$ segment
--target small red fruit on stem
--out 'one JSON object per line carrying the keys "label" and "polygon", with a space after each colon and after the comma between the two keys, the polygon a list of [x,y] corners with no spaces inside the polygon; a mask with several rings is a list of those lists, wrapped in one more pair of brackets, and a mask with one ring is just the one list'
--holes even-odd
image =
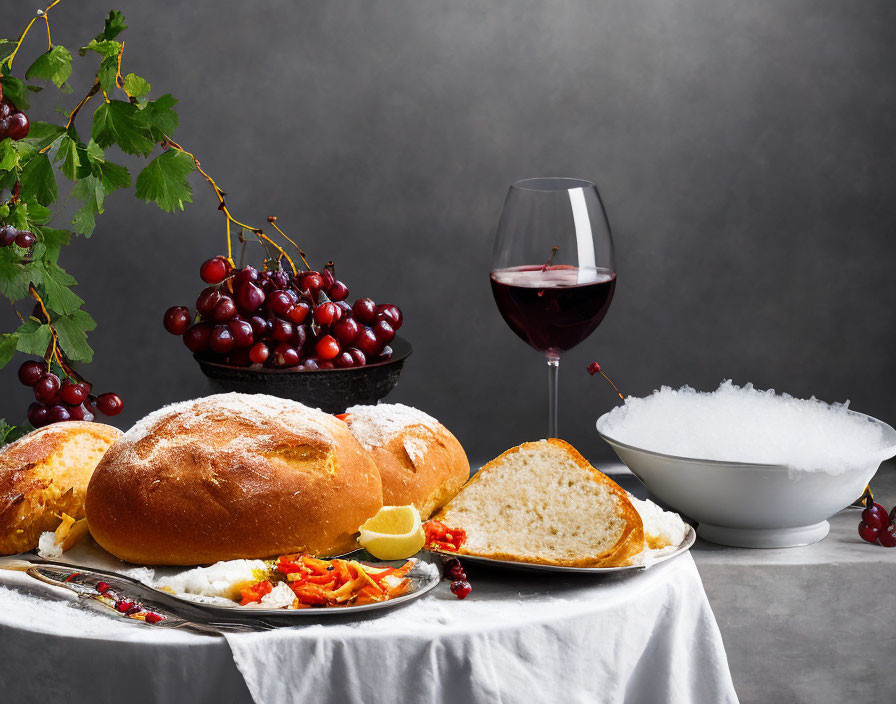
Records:
{"label": "small red fruit on stem", "polygon": [[619,390],[613,382],[603,371],[600,365],[595,361],[587,365],[587,370],[590,375],[599,374],[613,387],[620,399],[624,401],[625,399]]}

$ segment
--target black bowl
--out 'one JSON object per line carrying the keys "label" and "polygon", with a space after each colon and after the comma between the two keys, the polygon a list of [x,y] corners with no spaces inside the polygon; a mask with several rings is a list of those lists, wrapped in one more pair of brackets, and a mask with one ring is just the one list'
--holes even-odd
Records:
{"label": "black bowl", "polygon": [[203,373],[208,377],[213,388],[222,392],[262,393],[294,400],[330,413],[343,413],[349,406],[363,404],[374,404],[389,393],[398,383],[399,376],[405,361],[412,351],[410,343],[399,337],[395,337],[390,344],[393,350],[392,356],[389,360],[352,368],[325,370],[274,369],[230,366],[205,359],[198,355],[194,355]]}

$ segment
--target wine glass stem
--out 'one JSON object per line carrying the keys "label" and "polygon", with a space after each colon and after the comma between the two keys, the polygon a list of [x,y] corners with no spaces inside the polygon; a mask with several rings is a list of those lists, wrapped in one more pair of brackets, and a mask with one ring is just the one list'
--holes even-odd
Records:
{"label": "wine glass stem", "polygon": [[548,372],[548,396],[549,412],[548,425],[548,438],[555,438],[559,437],[558,428],[558,386],[559,356],[548,354],[547,358]]}

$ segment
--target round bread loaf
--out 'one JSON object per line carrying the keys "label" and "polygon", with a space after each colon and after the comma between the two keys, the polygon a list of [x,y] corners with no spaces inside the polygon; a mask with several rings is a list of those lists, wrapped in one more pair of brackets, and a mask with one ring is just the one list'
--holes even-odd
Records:
{"label": "round bread loaf", "polygon": [[35,549],[42,532],[55,530],[59,526],[63,512],[75,519],[83,519],[85,494],[92,473],[105,452],[123,434],[117,428],[99,423],[79,421],[69,421],[52,424],[31,432],[0,450],[0,555],[14,554]]}
{"label": "round bread loaf", "polygon": [[424,521],[456,495],[469,477],[470,466],[463,447],[448,429],[434,418],[416,409],[400,404],[379,404],[374,406],[357,406],[349,408],[343,417],[354,435],[374,458],[382,479],[383,499],[386,505],[415,505]]}
{"label": "round bread loaf", "polygon": [[288,400],[268,396],[230,393],[175,404],[154,412],[135,425],[104,457],[88,486],[86,508],[91,534],[102,547],[123,560],[143,564],[192,565],[241,558],[261,558],[296,552],[322,556],[341,554],[357,547],[355,537],[358,527],[382,507],[381,481],[375,464],[344,424],[332,416]]}

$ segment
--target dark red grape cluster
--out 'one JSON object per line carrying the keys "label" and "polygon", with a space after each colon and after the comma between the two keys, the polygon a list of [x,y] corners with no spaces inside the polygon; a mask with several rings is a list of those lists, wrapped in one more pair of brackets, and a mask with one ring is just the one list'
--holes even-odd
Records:
{"label": "dark red grape cluster", "polygon": [[447,579],[451,580],[450,591],[459,599],[464,599],[471,593],[472,589],[462,565],[460,561],[456,558],[451,558],[444,564],[444,574]]}
{"label": "dark red grape cluster", "polygon": [[25,113],[16,109],[14,105],[5,98],[0,103],[0,141],[7,137],[13,140],[20,140],[27,136],[30,130],[30,123],[29,119]]}
{"label": "dark red grape cluster", "polygon": [[858,531],[861,538],[867,542],[880,544],[885,547],[896,547],[896,506],[889,514],[881,504],[874,501],[869,491],[865,493],[865,507],[862,513],[862,520],[859,524]]}
{"label": "dark red grape cluster", "polygon": [[282,269],[259,271],[251,266],[233,270],[225,257],[219,256],[202,263],[200,277],[209,285],[197,298],[195,315],[186,306],[175,306],[164,312],[164,327],[170,333],[183,336],[184,343],[191,351],[211,360],[239,367],[256,366],[310,370],[356,367],[389,359],[392,354],[391,342],[404,321],[400,308],[390,304],[377,304],[369,298],[361,298],[348,305],[349,288],[336,278],[330,265],[321,271],[305,270],[294,275]]}
{"label": "dark red grape cluster", "polygon": [[87,382],[68,379],[62,380],[56,374],[49,371],[47,363],[43,360],[27,360],[19,367],[18,378],[22,384],[32,388],[36,400],[30,404],[27,413],[28,422],[36,429],[52,423],[73,420],[93,421],[98,411],[108,416],[115,416],[123,410],[123,401],[116,393],[105,393],[95,397],[91,392],[91,385]]}

